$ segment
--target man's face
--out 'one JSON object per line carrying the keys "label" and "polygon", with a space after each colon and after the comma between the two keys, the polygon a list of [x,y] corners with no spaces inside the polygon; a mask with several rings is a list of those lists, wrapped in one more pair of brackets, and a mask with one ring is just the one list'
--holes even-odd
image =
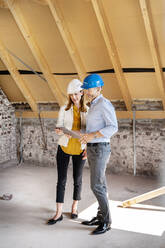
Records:
{"label": "man's face", "polygon": [[93,88],[85,89],[84,92],[88,99],[90,101],[94,100],[100,93],[101,89],[101,87],[97,87]]}

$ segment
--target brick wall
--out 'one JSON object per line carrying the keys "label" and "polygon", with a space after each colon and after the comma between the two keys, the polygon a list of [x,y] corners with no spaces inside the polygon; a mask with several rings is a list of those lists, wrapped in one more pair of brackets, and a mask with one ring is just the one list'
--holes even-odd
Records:
{"label": "brick wall", "polygon": [[8,161],[15,160],[16,160],[16,143],[15,126],[15,122],[14,109],[0,88],[0,166],[6,162]]}

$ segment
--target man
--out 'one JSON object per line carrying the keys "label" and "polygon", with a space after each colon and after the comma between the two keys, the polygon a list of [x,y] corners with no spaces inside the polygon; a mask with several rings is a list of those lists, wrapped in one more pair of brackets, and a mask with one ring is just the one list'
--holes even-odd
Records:
{"label": "man", "polygon": [[102,87],[104,83],[101,77],[96,74],[92,74],[85,78],[82,86],[91,104],[87,115],[86,126],[86,134],[81,135],[80,142],[86,144],[87,142],[87,155],[90,171],[90,178],[91,188],[98,201],[99,209],[98,213],[96,217],[89,221],[83,221],[82,224],[90,226],[97,225],[99,226],[91,233],[93,234],[100,234],[105,232],[111,229],[111,218],[107,194],[106,179],[105,174],[106,168],[110,155],[110,140],[111,136],[117,132],[118,126],[114,108],[109,100],[103,97],[101,93]]}

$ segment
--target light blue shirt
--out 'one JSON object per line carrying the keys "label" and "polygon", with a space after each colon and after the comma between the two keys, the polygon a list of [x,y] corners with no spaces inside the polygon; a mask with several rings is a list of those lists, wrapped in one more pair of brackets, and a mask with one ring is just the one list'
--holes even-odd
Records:
{"label": "light blue shirt", "polygon": [[86,132],[89,133],[99,131],[103,136],[103,137],[92,139],[89,143],[109,142],[112,135],[116,133],[118,130],[118,125],[116,116],[114,108],[110,101],[102,96],[102,94],[101,94],[91,102],[91,105],[88,112],[86,122]]}

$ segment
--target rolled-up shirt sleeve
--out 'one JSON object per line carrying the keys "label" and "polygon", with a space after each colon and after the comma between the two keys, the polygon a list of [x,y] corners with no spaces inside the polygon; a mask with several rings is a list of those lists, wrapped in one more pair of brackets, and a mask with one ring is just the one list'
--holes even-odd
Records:
{"label": "rolled-up shirt sleeve", "polygon": [[113,136],[118,130],[118,125],[116,116],[114,108],[110,102],[102,102],[103,106],[102,105],[102,110],[101,110],[103,118],[105,123],[105,127],[99,130],[99,131],[103,136],[107,138],[111,138],[111,136]]}

